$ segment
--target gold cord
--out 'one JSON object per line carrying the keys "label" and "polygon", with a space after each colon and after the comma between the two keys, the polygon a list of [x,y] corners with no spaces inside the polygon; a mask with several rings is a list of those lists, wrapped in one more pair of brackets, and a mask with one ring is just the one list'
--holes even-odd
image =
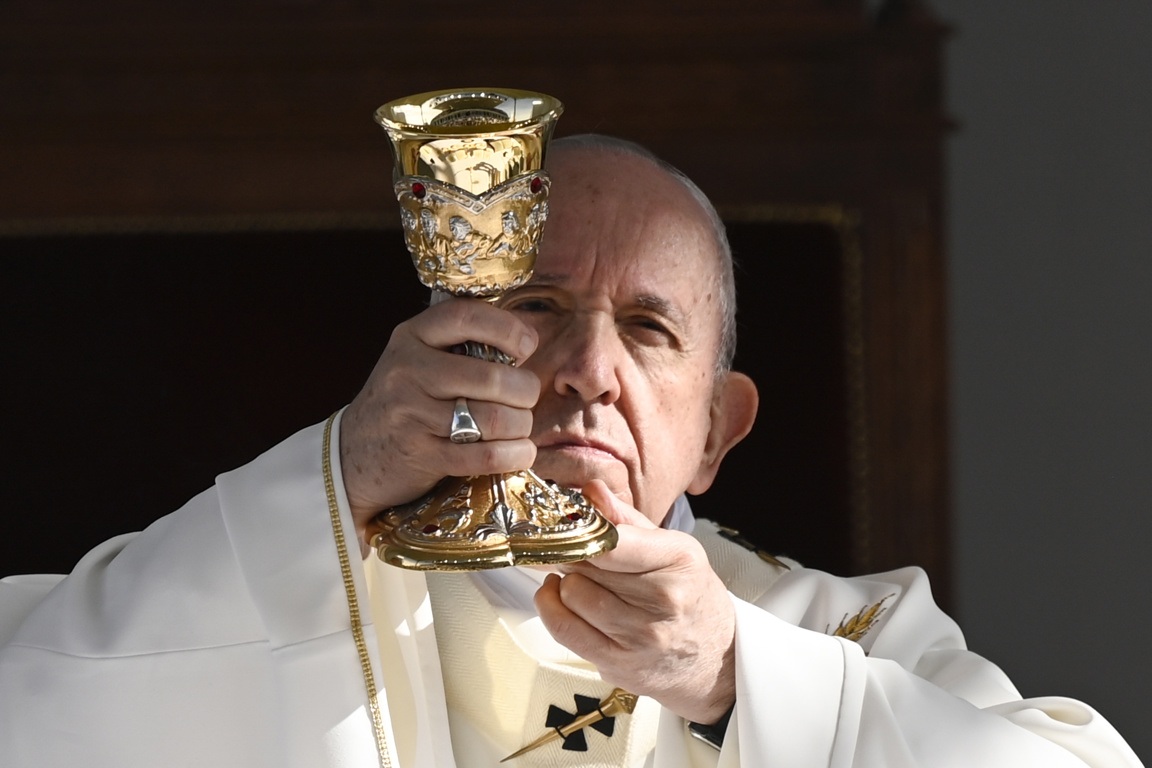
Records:
{"label": "gold cord", "polygon": [[331,453],[330,448],[332,427],[337,414],[332,414],[325,426],[322,453],[323,473],[330,516],[349,610],[352,633],[357,649],[368,698],[381,768],[392,768],[374,676],[365,640],[351,564],[338,506],[331,466]]}

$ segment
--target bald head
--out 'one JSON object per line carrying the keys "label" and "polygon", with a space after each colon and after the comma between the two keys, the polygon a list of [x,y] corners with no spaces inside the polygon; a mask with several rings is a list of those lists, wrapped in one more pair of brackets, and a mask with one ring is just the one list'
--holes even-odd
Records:
{"label": "bald head", "polygon": [[737,342],[736,325],[736,295],[734,273],[734,261],[724,225],[715,208],[698,186],[683,173],[642,146],[633,142],[598,134],[581,134],[560,139],[553,142],[550,149],[549,169],[554,172],[558,165],[570,162],[578,166],[584,165],[583,157],[614,155],[641,160],[672,180],[686,193],[710,233],[711,245],[715,258],[710,262],[718,299],[716,307],[719,319],[716,371],[718,375],[731,369]]}

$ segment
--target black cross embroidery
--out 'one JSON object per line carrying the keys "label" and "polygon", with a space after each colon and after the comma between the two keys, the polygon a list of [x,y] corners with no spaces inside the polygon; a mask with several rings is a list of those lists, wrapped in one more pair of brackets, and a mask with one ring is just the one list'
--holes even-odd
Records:
{"label": "black cross embroidery", "polygon": [[[573,722],[578,716],[587,714],[600,709],[600,702],[596,698],[575,694],[576,714],[571,714],[555,705],[550,705],[546,721],[546,726],[556,730],[563,738],[563,749],[573,751],[587,751],[588,747],[583,729],[578,730],[565,737],[559,729]],[[589,726],[608,737],[613,736],[615,716],[606,716],[596,722]]]}

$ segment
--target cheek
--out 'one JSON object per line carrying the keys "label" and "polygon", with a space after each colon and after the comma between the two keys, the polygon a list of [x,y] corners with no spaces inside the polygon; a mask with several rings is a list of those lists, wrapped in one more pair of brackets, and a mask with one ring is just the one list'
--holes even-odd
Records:
{"label": "cheek", "polygon": [[706,445],[710,425],[711,389],[711,371],[701,377],[693,376],[662,382],[651,387],[650,417],[644,426],[645,457],[643,462],[650,486],[678,493],[688,486],[695,476]]}
{"label": "cheek", "polygon": [[702,445],[709,427],[712,395],[712,379],[710,371],[702,371],[691,375],[665,379],[652,386],[656,404],[661,420],[676,433],[678,445],[684,447]]}

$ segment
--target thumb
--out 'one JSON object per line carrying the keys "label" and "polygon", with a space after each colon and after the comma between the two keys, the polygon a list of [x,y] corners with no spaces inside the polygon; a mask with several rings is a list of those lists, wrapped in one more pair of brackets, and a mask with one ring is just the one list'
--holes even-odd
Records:
{"label": "thumb", "polygon": [[654,523],[641,513],[622,501],[608,489],[607,485],[602,480],[593,480],[586,484],[581,491],[586,498],[611,522],[615,525],[631,525],[643,528],[653,529],[657,527]]}

